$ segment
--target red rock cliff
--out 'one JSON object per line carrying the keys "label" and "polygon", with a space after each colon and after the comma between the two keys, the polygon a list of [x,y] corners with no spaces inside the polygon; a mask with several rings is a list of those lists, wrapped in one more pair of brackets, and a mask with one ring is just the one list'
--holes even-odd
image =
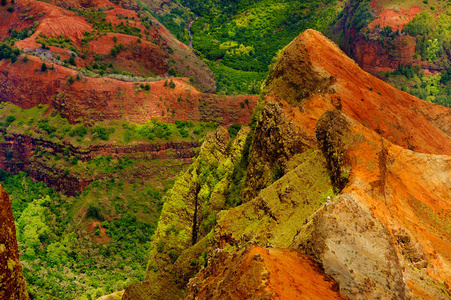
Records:
{"label": "red rock cliff", "polygon": [[15,224],[11,206],[11,201],[9,196],[0,184],[0,298],[6,300],[25,300],[29,299],[28,293],[26,292],[25,283],[22,274],[17,245]]}

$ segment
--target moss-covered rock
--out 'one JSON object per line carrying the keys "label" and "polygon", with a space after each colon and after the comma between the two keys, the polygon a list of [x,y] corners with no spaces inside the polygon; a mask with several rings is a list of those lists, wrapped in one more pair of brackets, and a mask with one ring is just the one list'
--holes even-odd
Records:
{"label": "moss-covered rock", "polygon": [[[140,299],[173,299],[183,294],[183,290],[189,279],[197,273],[199,269],[206,264],[206,252],[212,237],[212,230],[216,223],[216,214],[227,206],[227,194],[235,166],[241,159],[248,135],[250,131],[250,127],[242,127],[235,139],[230,140],[229,134],[226,128],[220,126],[217,131],[209,134],[206,138],[197,157],[189,169],[178,177],[173,188],[165,196],[163,208],[153,242],[147,269],[146,283],[131,285],[124,295],[124,299],[136,299],[133,297],[145,297]],[[144,291],[146,296],[136,296]],[[167,289],[171,289],[171,293],[167,293]]]}
{"label": "moss-covered rock", "polygon": [[267,188],[262,190],[256,198],[249,202],[230,210],[220,212],[218,216],[218,224],[215,231],[215,238],[220,248],[227,245],[242,246],[251,241],[263,246],[270,246],[284,248],[290,247],[295,236],[308,221],[311,215],[330,198],[334,196],[333,189],[326,166],[326,161],[321,152],[317,150],[309,150],[294,157],[293,162],[297,166]]}
{"label": "moss-covered rock", "polygon": [[250,155],[246,178],[241,194],[243,203],[250,201],[257,195],[259,191],[265,188],[286,173],[286,165],[291,158],[295,155],[313,147],[315,143],[315,137],[304,132],[291,121],[289,115],[290,108],[286,109],[279,103],[267,102],[261,113],[256,127]]}

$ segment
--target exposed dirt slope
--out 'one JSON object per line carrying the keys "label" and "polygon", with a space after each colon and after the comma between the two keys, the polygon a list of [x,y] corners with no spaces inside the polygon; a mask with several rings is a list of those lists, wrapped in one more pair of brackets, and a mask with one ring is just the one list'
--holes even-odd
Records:
{"label": "exposed dirt slope", "polygon": [[187,290],[188,296],[184,299],[278,299],[295,300],[347,299],[337,292],[338,288],[334,280],[324,274],[317,264],[305,255],[294,250],[271,248],[267,249],[255,247],[241,251],[236,255],[232,255],[225,251],[218,250],[210,260],[209,266],[201,271],[197,277],[189,282]]}
{"label": "exposed dirt slope", "polygon": [[[68,58],[77,48],[75,61],[78,67],[85,67],[92,64],[96,61],[100,64],[112,64],[115,69],[142,76],[159,75],[168,75],[168,70],[172,67],[182,76],[188,77],[192,76],[195,84],[202,91],[212,93],[216,91],[214,75],[204,63],[194,55],[191,49],[176,39],[157,21],[140,9],[138,5],[133,1],[128,10],[108,1],[72,1],[75,3],[57,3],[67,9],[43,2],[37,1],[15,1],[13,13],[6,12],[6,8],[0,9],[6,20],[2,20],[0,24],[0,39],[10,35],[11,31],[35,28],[33,35],[15,44],[20,48],[28,52],[38,53],[48,61],[55,61],[59,54],[61,61]],[[41,42],[48,38],[57,37],[61,35],[70,40],[70,45],[53,45],[47,50],[41,49]],[[73,11],[74,8],[93,16],[96,23],[90,22],[84,17]],[[122,49],[115,55],[111,55],[111,49],[122,43]],[[107,31],[104,26],[109,26]]]}
{"label": "exposed dirt slope", "polygon": [[0,298],[6,300],[25,300],[29,299],[28,293],[26,291],[25,284],[19,259],[16,236],[16,231],[13,214],[12,213],[11,201],[9,196],[0,184]]}
{"label": "exposed dirt slope", "polygon": [[96,121],[126,118],[133,122],[142,123],[154,117],[166,122],[173,122],[178,119],[183,120],[216,121],[222,124],[248,123],[253,109],[258,101],[256,96],[221,96],[201,93],[184,79],[172,79],[176,87],[170,88],[170,79],[141,84],[149,84],[149,90],[142,89],[139,83],[127,82],[109,78],[95,78],[84,76],[72,83],[68,82],[69,77],[75,78],[78,72],[55,64],[54,70],[41,71],[42,62],[39,58],[30,56],[27,62],[20,60],[13,64],[6,60],[0,61],[0,101],[11,102],[23,108],[36,107],[39,103],[50,104],[72,123],[81,117],[88,121]]}

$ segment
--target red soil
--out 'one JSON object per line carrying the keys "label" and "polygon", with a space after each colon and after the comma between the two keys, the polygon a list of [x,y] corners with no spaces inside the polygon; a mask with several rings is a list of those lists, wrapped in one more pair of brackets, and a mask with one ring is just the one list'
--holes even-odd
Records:
{"label": "red soil", "polygon": [[319,269],[318,265],[307,256],[301,253],[287,249],[265,249],[258,247],[253,247],[246,257],[244,269],[254,262],[255,255],[258,254],[263,258],[263,263],[270,276],[269,284],[267,290],[273,290],[282,299],[307,299],[313,300],[332,299],[347,299],[337,292],[338,288],[333,280],[325,275],[324,272]]}
{"label": "red soil", "polygon": [[98,226],[100,227],[100,236],[94,235],[94,239],[96,242],[107,243],[110,239],[110,238],[106,233],[106,228],[101,227],[101,222],[99,221],[93,221],[92,223],[88,224],[87,228],[88,232],[93,233],[95,233],[97,225]]}
{"label": "red soil", "polygon": [[[154,75],[167,75],[170,68],[169,63],[181,75],[187,77],[193,77],[197,86],[203,91],[212,92],[216,90],[213,74],[204,63],[200,61],[188,47],[177,40],[161,25],[155,19],[151,20],[153,25],[148,29],[141,23],[137,12],[119,7],[111,2],[103,0],[62,1],[57,4],[66,7],[72,7],[81,9],[108,8],[103,12],[106,16],[106,22],[111,22],[114,26],[122,23],[126,25],[139,28],[142,35],[138,44],[138,37],[117,33],[95,34],[95,38],[86,44],[81,43],[85,32],[96,32],[91,24],[86,21],[84,17],[78,15],[74,12],[48,3],[34,0],[27,1],[19,0],[14,3],[15,12],[9,13],[4,9],[0,10],[0,40],[10,35],[8,30],[12,29],[21,30],[38,24],[34,34],[26,39],[16,42],[17,48],[29,50],[40,49],[40,45],[36,41],[41,33],[49,37],[62,35],[71,40],[74,47],[85,52],[86,57],[82,58],[78,54],[76,58],[77,67],[85,67],[94,63],[94,54],[100,55],[102,60],[99,64],[112,64],[115,69],[146,77]],[[70,58],[70,50],[52,46],[47,54],[56,57],[60,55],[62,60]],[[122,44],[123,48],[115,58],[110,54],[112,48],[117,44]],[[136,4],[130,3],[131,8],[135,9]],[[114,42],[113,37],[118,39]]]}
{"label": "red soil", "polygon": [[405,11],[401,9],[395,10],[390,9],[384,10],[379,12],[376,19],[371,22],[368,26],[372,31],[377,24],[381,29],[389,25],[394,31],[402,30],[405,24],[411,21],[417,14],[421,12],[421,9],[418,7],[411,7],[409,10]]}

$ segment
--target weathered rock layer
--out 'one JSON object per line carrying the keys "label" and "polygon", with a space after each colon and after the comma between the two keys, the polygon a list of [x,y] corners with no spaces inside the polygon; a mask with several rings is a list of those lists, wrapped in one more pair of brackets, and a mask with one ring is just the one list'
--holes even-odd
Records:
{"label": "weathered rock layer", "polygon": [[26,291],[25,284],[20,263],[16,237],[16,232],[10,197],[0,184],[0,298],[6,300],[25,300],[29,299],[28,293]]}

